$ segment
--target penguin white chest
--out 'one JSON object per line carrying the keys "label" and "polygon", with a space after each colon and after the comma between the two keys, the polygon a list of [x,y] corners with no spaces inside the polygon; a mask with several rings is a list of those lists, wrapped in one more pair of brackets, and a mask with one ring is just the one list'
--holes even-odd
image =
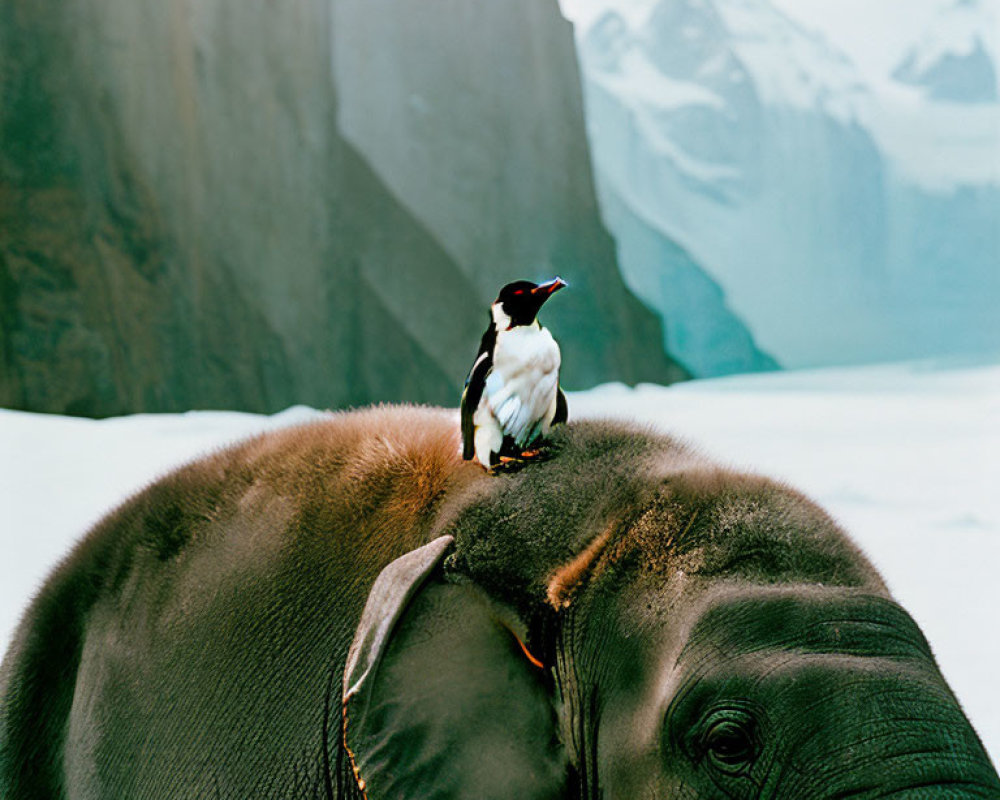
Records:
{"label": "penguin white chest", "polygon": [[493,355],[493,366],[486,383],[481,411],[487,411],[493,416],[505,435],[510,436],[521,446],[526,446],[539,436],[547,433],[555,413],[560,361],[559,347],[549,331],[537,325],[517,327],[499,332]]}

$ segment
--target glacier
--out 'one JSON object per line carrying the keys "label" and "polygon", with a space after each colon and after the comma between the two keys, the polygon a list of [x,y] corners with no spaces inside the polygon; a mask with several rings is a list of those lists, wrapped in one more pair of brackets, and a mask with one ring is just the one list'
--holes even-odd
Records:
{"label": "glacier", "polygon": [[[699,334],[669,338],[671,347],[696,375],[725,374],[738,360],[722,332],[730,318],[743,321],[756,346],[790,368],[1000,352],[1000,104],[997,93],[995,0],[887,0],[882,4],[825,0],[804,4],[786,0],[562,0],[562,11],[574,22],[584,84],[588,132],[602,214],[616,241],[627,284],[673,328]],[[706,278],[676,268],[678,250],[716,285],[710,303],[688,302]],[[674,247],[653,246],[657,236]]]}

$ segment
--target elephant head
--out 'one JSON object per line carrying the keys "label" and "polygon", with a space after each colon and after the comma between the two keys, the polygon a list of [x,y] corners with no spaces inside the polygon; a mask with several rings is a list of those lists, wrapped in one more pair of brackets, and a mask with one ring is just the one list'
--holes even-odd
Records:
{"label": "elephant head", "polygon": [[650,648],[651,637],[636,649],[621,632],[610,636],[614,648],[649,666],[641,678],[627,667],[604,679],[605,706],[630,710],[605,717],[601,726],[597,763],[601,789],[609,796],[757,798],[996,797],[998,781],[977,739],[936,668],[927,645],[913,621],[893,602],[871,594],[816,587],[721,587],[692,602],[692,621]]}
{"label": "elephant head", "polygon": [[387,408],[337,415],[310,426],[266,435],[183,468],[145,490],[102,521],[51,576],[27,612],[0,670],[0,796],[14,800],[126,797],[293,798],[594,800],[1000,798],[998,775],[945,682],[917,625],[893,600],[876,570],[820,508],[786,486],[719,467],[667,437],[608,423],[576,423],[553,432],[549,459],[497,478],[461,461],[455,416],[430,410]]}
{"label": "elephant head", "polygon": [[767,480],[723,471],[675,445],[622,462],[617,456],[642,445],[636,438],[607,449],[589,436],[569,434],[554,460],[465,501],[447,534],[389,564],[375,583],[355,637],[344,678],[344,739],[354,780],[367,797],[516,798],[781,798],[1000,798],[1000,780],[936,666],[930,648],[913,619],[892,600],[877,573],[828,517],[800,494]]}

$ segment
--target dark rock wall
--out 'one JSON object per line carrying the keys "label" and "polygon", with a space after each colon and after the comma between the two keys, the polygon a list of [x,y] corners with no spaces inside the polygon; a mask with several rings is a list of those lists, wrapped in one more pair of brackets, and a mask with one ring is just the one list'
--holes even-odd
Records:
{"label": "dark rock wall", "polygon": [[501,284],[517,278],[564,277],[572,287],[543,310],[543,321],[557,333],[564,355],[563,379],[571,388],[582,388],[607,379],[668,381],[681,375],[654,345],[659,323],[625,288],[616,264],[613,242],[600,221],[590,163],[573,32],[554,1],[520,0],[471,4],[462,0],[338,0],[334,7],[334,57],[342,130],[404,205],[422,221],[478,289],[480,301],[489,302]]}
{"label": "dark rock wall", "polygon": [[[470,190],[490,194],[491,170],[507,171],[509,184],[550,172],[546,191],[503,195],[500,205],[478,206],[447,224],[405,197],[340,134],[330,33],[343,24],[327,0],[161,0],[11,0],[0,10],[0,406],[92,415],[214,407],[272,411],[294,403],[336,407],[382,400],[454,402],[483,325],[486,305],[502,270],[472,271],[446,233],[460,230],[482,242],[483,263],[507,262],[519,274],[544,244],[554,270],[575,277],[564,265],[585,264],[576,292],[559,297],[562,310],[548,318],[566,350],[567,376],[576,387],[614,378],[664,380],[679,374],[662,353],[658,327],[621,285],[606,236],[596,219],[586,150],[578,145],[554,162],[555,144],[498,166],[487,119],[470,119],[462,140],[442,124],[442,135],[457,147],[425,154],[426,140],[383,130],[381,146],[432,158],[443,176],[453,175],[452,159],[479,166],[468,175]],[[546,14],[503,31],[519,47],[565,51],[538,76],[549,96],[579,91],[571,42],[553,1]],[[535,131],[583,141],[582,116],[538,101],[531,112],[548,115]],[[473,78],[486,97],[504,72],[503,60],[479,64],[488,54],[460,49],[476,65],[455,81]],[[472,31],[488,26],[501,5],[513,13],[528,3],[509,0],[458,13],[456,25]],[[372,41],[374,62],[399,43]],[[436,51],[449,51],[456,30],[441,32]],[[405,3],[400,2],[396,37],[406,40]],[[389,93],[378,104],[406,101]],[[508,218],[498,239],[496,217]]]}

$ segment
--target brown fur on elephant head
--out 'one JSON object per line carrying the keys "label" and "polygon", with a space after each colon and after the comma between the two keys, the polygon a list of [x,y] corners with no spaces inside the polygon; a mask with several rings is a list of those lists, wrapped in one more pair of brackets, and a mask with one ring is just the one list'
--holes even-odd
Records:
{"label": "brown fur on elephant head", "polygon": [[315,424],[264,436],[182,468],[132,499],[98,525],[55,572],[28,611],[0,672],[0,788],[11,800],[72,797],[669,798],[998,797],[1000,781],[911,619],[892,601],[876,571],[824,513],[798,493],[770,481],[722,469],[668,438],[609,423],[577,423],[553,434],[554,457],[509,476],[491,477],[459,458],[458,426],[452,413],[413,408],[384,408],[336,415]]}

